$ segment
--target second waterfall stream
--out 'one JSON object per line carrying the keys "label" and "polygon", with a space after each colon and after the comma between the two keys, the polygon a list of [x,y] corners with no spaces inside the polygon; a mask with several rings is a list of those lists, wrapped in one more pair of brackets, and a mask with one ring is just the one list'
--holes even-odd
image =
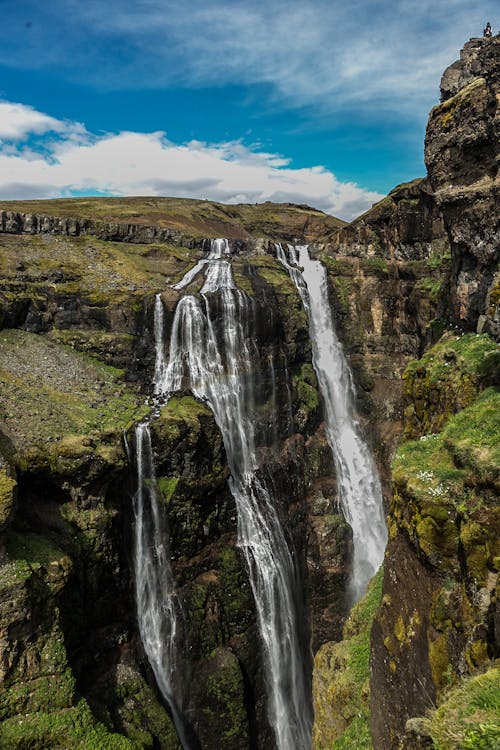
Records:
{"label": "second waterfall stream", "polygon": [[277,257],[288,271],[300,294],[309,320],[309,329],[313,352],[313,363],[324,404],[328,440],[332,451],[336,472],[339,500],[343,513],[353,532],[353,558],[351,580],[351,596],[354,602],[363,594],[368,582],[381,565],[387,541],[387,534],[381,489],[376,467],[367,445],[362,438],[354,407],[354,389],[349,366],[335,329],[328,297],[328,285],[326,271],[321,262],[310,258],[307,246],[288,247],[289,260],[280,244],[275,244]]}
{"label": "second waterfall stream", "polygon": [[[278,750],[309,750],[311,742],[312,716],[310,677],[307,673],[304,655],[309,646],[301,642],[297,594],[298,576],[292,551],[279,518],[272,489],[258,473],[259,466],[254,426],[254,382],[258,353],[253,339],[254,311],[251,299],[235,285],[229,260],[230,252],[227,240],[213,240],[209,257],[198,263],[175,287],[182,290],[200,273],[204,273],[204,282],[199,295],[186,294],[178,302],[172,327],[168,361],[165,357],[163,334],[163,307],[158,294],[155,307],[155,338],[156,352],[154,392],[158,399],[187,388],[209,405],[222,434],[231,475],[229,481],[237,512],[238,545],[244,556],[255,603],[266,679],[268,714]],[[183,725],[181,700],[175,670],[181,648],[178,623],[179,615],[169,557],[165,551],[168,540],[162,542],[155,537],[157,527],[166,531],[155,496],[152,458],[144,462],[145,453],[152,455],[147,425],[140,425],[135,440],[143,453],[138,472],[139,487],[135,502],[136,520],[135,568],[139,625],[144,647],[161,691],[170,708],[185,750],[190,747]],[[146,529],[150,534],[149,544],[141,541]],[[143,517],[146,512],[152,513],[153,521]],[[166,569],[163,573],[158,569],[162,564]],[[148,489],[140,488],[146,480]],[[143,502],[146,493],[150,503]],[[159,677],[162,670],[168,673]]]}

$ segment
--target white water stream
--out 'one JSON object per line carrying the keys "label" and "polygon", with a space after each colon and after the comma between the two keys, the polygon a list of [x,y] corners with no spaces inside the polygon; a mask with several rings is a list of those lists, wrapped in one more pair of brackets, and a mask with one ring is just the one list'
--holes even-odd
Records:
{"label": "white water stream", "polygon": [[326,271],[321,262],[310,259],[307,246],[289,247],[289,261],[281,245],[277,244],[276,249],[278,258],[288,271],[300,294],[309,320],[310,335],[313,351],[313,363],[326,410],[327,433],[335,464],[340,504],[345,517],[353,532],[353,567],[351,579],[352,598],[357,601],[362,595],[368,582],[382,564],[387,539],[387,535],[380,483],[374,461],[361,435],[354,407],[354,391],[351,373],[341,344],[336,334],[329,302]]}
{"label": "white water stream", "polygon": [[145,421],[136,428],[137,489],[133,504],[135,520],[134,555],[136,598],[139,630],[143,646],[155,676],[157,684],[171,711],[179,737],[185,750],[189,750],[190,746],[183,718],[182,691],[179,682],[179,673],[183,671],[180,663],[179,630],[179,609],[170,562],[169,539],[164,506],[157,496],[156,480],[149,426]]}
{"label": "white water stream", "polygon": [[[154,392],[158,396],[168,396],[186,387],[210,406],[222,434],[231,475],[229,485],[236,504],[238,519],[238,544],[244,555],[256,607],[268,694],[268,713],[278,750],[309,750],[311,742],[312,712],[309,682],[303,658],[307,645],[300,642],[297,600],[298,578],[292,554],[280,522],[272,493],[258,473],[254,426],[254,380],[260,375],[255,357],[255,343],[250,336],[253,326],[253,306],[249,297],[234,285],[227,241],[215,240],[208,257],[192,268],[174,288],[183,289],[202,271],[206,275],[200,296],[186,295],[178,302],[171,333],[168,363],[165,359],[163,337],[163,311],[160,295],[156,298],[154,323],[156,351]],[[153,538],[143,540],[145,507],[140,489],[136,501],[136,558],[137,596],[141,635],[159,685],[175,716],[176,703],[171,678],[177,651],[175,594],[168,555],[158,552]],[[138,477],[140,484],[155,477],[151,458],[148,473]],[[168,568],[164,580],[160,580],[159,564]],[[138,434],[138,445],[151,444]],[[173,618],[168,628],[163,620]],[[149,512],[155,513],[152,498]],[[146,556],[145,564],[138,559]]]}

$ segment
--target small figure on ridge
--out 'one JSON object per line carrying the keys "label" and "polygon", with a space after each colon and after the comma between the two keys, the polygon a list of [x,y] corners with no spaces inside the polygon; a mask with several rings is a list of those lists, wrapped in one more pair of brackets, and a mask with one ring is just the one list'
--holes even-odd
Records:
{"label": "small figure on ridge", "polygon": [[488,37],[492,37],[492,28],[490,22],[487,22],[485,29],[483,31],[483,35],[486,39]]}

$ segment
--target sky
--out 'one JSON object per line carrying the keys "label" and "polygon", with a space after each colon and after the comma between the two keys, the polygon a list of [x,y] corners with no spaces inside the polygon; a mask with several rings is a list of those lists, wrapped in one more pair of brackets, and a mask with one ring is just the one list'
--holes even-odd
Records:
{"label": "sky", "polygon": [[171,195],[234,202],[288,201],[308,204],[350,221],[399,183],[424,175],[423,144],[428,111],[439,101],[439,80],[444,69],[458,58],[460,49],[470,37],[480,36],[488,19],[497,33],[493,1],[429,0],[412,1],[334,0],[113,0],[0,0],[0,199],[23,199],[83,195]]}

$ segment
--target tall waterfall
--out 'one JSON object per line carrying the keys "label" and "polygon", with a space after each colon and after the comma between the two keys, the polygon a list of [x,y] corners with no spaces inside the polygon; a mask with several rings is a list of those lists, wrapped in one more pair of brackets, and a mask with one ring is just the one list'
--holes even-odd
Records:
{"label": "tall waterfall", "polygon": [[380,483],[373,459],[361,436],[354,408],[354,391],[351,373],[341,344],[336,334],[328,298],[326,270],[321,263],[310,259],[307,246],[289,247],[289,261],[281,245],[277,244],[276,250],[278,258],[288,271],[300,294],[308,316],[313,353],[313,363],[326,411],[327,435],[332,451],[336,471],[340,504],[345,517],[352,529],[354,550],[351,586],[353,599],[357,600],[363,593],[368,582],[382,563],[387,537]]}
{"label": "tall waterfall", "polygon": [[180,669],[179,612],[170,560],[169,541],[164,505],[158,500],[150,432],[148,422],[137,425],[136,433],[137,490],[133,502],[135,521],[134,556],[136,596],[139,630],[143,646],[155,676],[157,684],[171,711],[179,737],[185,750],[189,750],[190,744],[182,713],[182,693],[178,679]]}
{"label": "tall waterfall", "polygon": [[185,387],[190,387],[195,396],[209,403],[222,434],[231,474],[229,485],[236,504],[238,523],[238,544],[244,555],[256,607],[268,693],[268,712],[278,750],[310,750],[312,714],[309,682],[303,659],[304,645],[300,641],[299,613],[296,603],[298,578],[292,554],[279,519],[272,492],[258,472],[259,468],[255,440],[254,370],[258,364],[255,343],[252,339],[253,305],[249,297],[234,285],[227,242],[218,240],[213,243],[209,257],[198,263],[175,287],[180,289],[188,285],[202,271],[205,277],[200,296],[186,295],[178,301],[171,334],[168,363],[164,360],[160,303],[155,306],[156,355],[155,392],[159,395],[171,394]]}

